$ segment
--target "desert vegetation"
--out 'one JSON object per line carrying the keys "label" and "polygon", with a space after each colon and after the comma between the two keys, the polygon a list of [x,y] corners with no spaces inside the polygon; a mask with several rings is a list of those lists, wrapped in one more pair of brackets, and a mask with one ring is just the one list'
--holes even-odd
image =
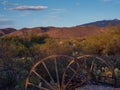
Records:
{"label": "desert vegetation", "polygon": [[[46,34],[44,35],[39,36],[33,33],[27,34],[23,36],[25,37],[15,36],[5,36],[0,38],[0,88],[2,88],[12,90],[16,89],[16,90],[20,89],[20,90],[24,88],[24,84],[27,74],[28,76],[29,71],[34,64],[39,60],[48,56],[55,54],[59,55],[60,54],[67,55],[75,57],[80,55],[84,55],[86,54],[99,56],[106,59],[107,61],[113,65],[114,65],[115,70],[115,76],[120,79],[120,34],[120,26],[115,26],[113,27],[111,26],[106,29],[109,29],[104,32],[104,33],[93,35],[83,39],[76,38],[72,39],[73,38],[68,39],[64,39],[52,38]],[[107,67],[104,67],[105,71],[104,73],[100,73],[102,72],[99,70],[97,70],[97,72],[102,74],[107,75],[107,73],[111,73]],[[112,64],[116,62],[118,63],[114,64]]]}

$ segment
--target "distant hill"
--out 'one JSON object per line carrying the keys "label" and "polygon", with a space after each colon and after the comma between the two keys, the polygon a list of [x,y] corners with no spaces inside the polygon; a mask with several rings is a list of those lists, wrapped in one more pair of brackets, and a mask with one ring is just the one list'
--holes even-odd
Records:
{"label": "distant hill", "polygon": [[108,25],[117,26],[115,25],[120,25],[120,20],[116,19],[112,20],[108,20],[98,21],[90,23],[77,26],[71,27],[60,27],[62,28],[56,27],[41,27],[29,28],[25,28],[18,30],[7,28],[9,29],[0,30],[1,32],[1,36],[17,36],[24,37],[29,34],[35,34],[40,36],[41,35],[47,34],[48,35],[53,38],[59,38],[63,39],[72,38],[85,38],[92,35],[101,33],[107,31],[105,30],[109,30],[106,28],[110,26]]}
{"label": "distant hill", "polygon": [[13,32],[17,30],[13,28],[6,28],[4,29],[0,29],[0,36],[2,36]]}
{"label": "distant hill", "polygon": [[120,20],[118,19],[114,19],[112,20],[105,20],[93,22],[81,25],[79,26],[83,26],[94,25],[100,27],[105,27],[109,25],[116,26],[116,25],[120,25]]}
{"label": "distant hill", "polygon": [[63,39],[72,38],[85,38],[89,36],[94,34],[103,32],[104,30],[104,29],[99,27],[93,26],[74,26],[76,27],[72,27],[66,28],[67,27],[62,28],[54,27],[43,27],[29,28],[24,28],[20,30],[18,30],[7,35],[8,36],[19,36],[23,37],[30,34],[35,34],[39,36],[42,35],[48,35],[53,38],[59,38]]}

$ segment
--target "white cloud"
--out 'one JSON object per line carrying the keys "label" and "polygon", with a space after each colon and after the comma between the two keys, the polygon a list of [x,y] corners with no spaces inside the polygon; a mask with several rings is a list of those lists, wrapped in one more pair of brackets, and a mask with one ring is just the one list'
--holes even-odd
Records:
{"label": "white cloud", "polygon": [[120,0],[101,0],[99,1],[106,2],[110,2],[114,4],[120,4]]}
{"label": "white cloud", "polygon": [[18,6],[20,4],[14,3],[9,3],[8,0],[5,0],[0,3],[6,6]]}
{"label": "white cloud", "polygon": [[67,11],[67,9],[65,8],[53,8],[55,9],[50,9],[47,15],[44,15],[44,19],[43,22],[44,24],[48,24],[49,25],[51,23],[57,23],[63,20],[62,14],[63,16]]}
{"label": "white cloud", "polygon": [[120,2],[120,0],[102,0],[100,1],[107,2],[116,2],[114,3],[119,2]]}
{"label": "white cloud", "polygon": [[32,12],[27,11],[23,11],[20,16],[27,16],[31,14]]}
{"label": "white cloud", "polygon": [[4,28],[13,26],[14,24],[13,20],[12,20],[8,18],[0,18],[0,28]]}
{"label": "white cloud", "polygon": [[3,23],[5,23],[3,24],[13,21],[11,19],[5,18],[0,18],[0,24]]}
{"label": "white cloud", "polygon": [[0,18],[4,17],[4,15],[2,14],[0,14]]}
{"label": "white cloud", "polygon": [[[9,0],[3,0],[1,3],[2,5],[7,6],[12,6],[12,8],[4,8],[4,10],[17,10],[21,11],[26,10],[34,10],[32,11],[38,10],[42,10],[48,8],[47,6],[30,6],[24,5],[20,5],[17,3],[11,3],[7,1]],[[13,8],[13,6],[14,6],[14,7]],[[15,6],[16,6],[16,7],[15,8]]]}
{"label": "white cloud", "polygon": [[50,10],[50,14],[58,14],[63,13],[67,11],[64,7],[63,9],[52,9]]}
{"label": "white cloud", "polygon": [[108,2],[113,0],[103,0],[101,1]]}
{"label": "white cloud", "polygon": [[49,8],[46,6],[29,6],[23,5],[25,6],[18,6],[14,8],[10,8],[10,10],[21,10],[19,11],[28,10],[34,10],[32,11],[37,10],[43,10]]}

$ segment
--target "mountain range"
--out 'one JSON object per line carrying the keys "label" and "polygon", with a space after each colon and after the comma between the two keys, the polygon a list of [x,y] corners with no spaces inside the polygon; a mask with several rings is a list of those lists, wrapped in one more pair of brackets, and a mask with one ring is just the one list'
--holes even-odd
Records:
{"label": "mountain range", "polygon": [[65,38],[63,39],[70,38],[85,38],[92,35],[101,33],[107,31],[105,30],[109,30],[107,29],[110,25],[115,26],[120,25],[120,20],[116,19],[112,20],[105,20],[93,22],[85,24],[72,27],[43,27],[27,28],[23,28],[19,30],[13,29],[15,28],[10,28],[0,29],[0,35],[1,37],[8,36],[20,36],[22,37],[28,34],[33,34],[33,33],[37,35],[42,35],[46,34],[53,38],[63,38],[61,39]]}
{"label": "mountain range", "polygon": [[5,35],[13,32],[17,30],[13,28],[6,28],[4,29],[0,29],[0,36],[4,36]]}
{"label": "mountain range", "polygon": [[93,22],[81,25],[79,26],[83,26],[94,25],[100,27],[105,27],[109,25],[116,26],[116,25],[120,25],[120,20],[118,19],[114,19],[112,20],[105,20]]}

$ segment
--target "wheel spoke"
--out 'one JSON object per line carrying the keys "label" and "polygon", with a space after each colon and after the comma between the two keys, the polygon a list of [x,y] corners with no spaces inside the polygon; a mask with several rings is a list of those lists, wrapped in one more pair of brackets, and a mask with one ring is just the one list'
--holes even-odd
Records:
{"label": "wheel spoke", "polygon": [[54,62],[55,64],[55,69],[57,81],[57,85],[59,86],[60,89],[60,84],[59,80],[58,69],[56,59],[56,57]]}
{"label": "wheel spoke", "polygon": [[66,88],[71,81],[75,76],[77,74],[74,73],[65,86],[64,89],[66,89]]}
{"label": "wheel spoke", "polygon": [[87,70],[88,66],[87,68],[87,60],[84,60],[85,69]]}
{"label": "wheel spoke", "polygon": [[64,86],[64,82],[66,74],[66,72],[70,66],[74,61],[73,59],[67,66],[63,74],[62,79],[62,88],[66,87]]}
{"label": "wheel spoke", "polygon": [[81,85],[86,82],[88,81],[85,79],[84,79],[81,84]]}
{"label": "wheel spoke", "polygon": [[49,90],[49,89],[42,87],[36,85],[32,83],[28,83],[28,84],[41,90]]}
{"label": "wheel spoke", "polygon": [[52,81],[53,83],[54,81],[46,65],[43,61],[42,63],[47,72],[49,76]]}
{"label": "wheel spoke", "polygon": [[90,73],[93,69],[95,60],[93,60],[91,64],[90,71]]}
{"label": "wheel spoke", "polygon": [[41,79],[52,89],[54,89],[44,78],[35,71],[32,72],[34,73]]}
{"label": "wheel spoke", "polygon": [[82,82],[78,83],[74,86],[72,87],[74,88],[81,87],[87,80],[84,79]]}
{"label": "wheel spoke", "polygon": [[71,69],[69,70],[73,71],[73,75],[72,76],[67,83],[64,88],[66,88],[71,81],[77,73],[70,65],[68,69]]}
{"label": "wheel spoke", "polygon": [[69,66],[70,70],[74,72],[74,73],[78,73],[70,66],[70,68]]}

